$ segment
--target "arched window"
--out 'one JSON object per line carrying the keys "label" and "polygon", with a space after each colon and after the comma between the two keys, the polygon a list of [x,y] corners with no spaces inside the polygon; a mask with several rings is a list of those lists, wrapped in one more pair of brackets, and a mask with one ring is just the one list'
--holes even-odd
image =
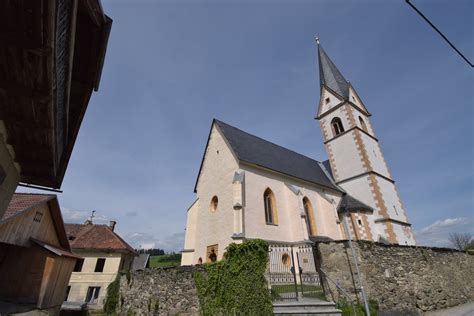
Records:
{"label": "arched window", "polygon": [[363,130],[366,132],[368,132],[367,127],[365,122],[361,116],[359,116],[359,121]]}
{"label": "arched window", "polygon": [[345,131],[344,130],[343,125],[341,120],[339,117],[335,117],[331,122],[331,124],[333,131],[334,136],[336,136],[340,134]]}
{"label": "arched window", "polygon": [[310,201],[307,197],[304,197],[303,200],[304,211],[306,216],[306,223],[308,231],[308,236],[313,236],[317,235],[316,226],[314,215],[314,211],[312,205]]}
{"label": "arched window", "polygon": [[210,206],[210,211],[212,212],[216,212],[218,205],[218,198],[219,197],[215,196],[211,199]]}
{"label": "arched window", "polygon": [[269,224],[277,225],[278,223],[278,219],[275,198],[273,192],[268,188],[267,188],[264,193],[264,199],[265,217],[266,223]]}
{"label": "arched window", "polygon": [[202,257],[199,257],[198,262],[198,264],[202,264],[203,262]]}

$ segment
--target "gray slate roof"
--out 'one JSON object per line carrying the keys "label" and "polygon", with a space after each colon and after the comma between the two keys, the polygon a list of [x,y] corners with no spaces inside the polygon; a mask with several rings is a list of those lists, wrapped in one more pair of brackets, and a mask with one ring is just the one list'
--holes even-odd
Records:
{"label": "gray slate roof", "polygon": [[341,191],[338,187],[334,185],[321,168],[318,161],[305,156],[238,129],[221,121],[215,119],[214,121],[218,126],[237,157],[238,160],[276,171],[280,173],[339,191]]}
{"label": "gray slate roof", "polygon": [[325,85],[345,99],[347,100],[349,96],[349,89],[350,85],[331,60],[328,56],[320,44],[318,46],[319,68],[320,84]]}
{"label": "gray slate roof", "polygon": [[135,257],[133,263],[132,267],[132,271],[143,270],[148,267],[148,263],[150,255],[151,254],[139,254],[139,256]]}
{"label": "gray slate roof", "polygon": [[353,211],[358,211],[362,209],[368,211],[373,212],[373,208],[360,201],[353,197],[348,194],[344,194],[338,207],[338,212],[350,211],[355,210]]}

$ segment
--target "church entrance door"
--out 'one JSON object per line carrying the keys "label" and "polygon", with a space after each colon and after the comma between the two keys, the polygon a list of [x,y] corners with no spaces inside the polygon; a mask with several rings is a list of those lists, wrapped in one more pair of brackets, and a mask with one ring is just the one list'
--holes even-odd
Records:
{"label": "church entrance door", "polygon": [[271,243],[269,246],[269,263],[267,273],[267,279],[270,289],[272,300],[276,301],[297,300],[298,298],[298,289],[295,265],[294,245],[280,244],[275,244]]}
{"label": "church entrance door", "polygon": [[324,296],[324,293],[320,283],[320,277],[318,272],[316,268],[315,257],[313,251],[313,244],[304,244],[296,247],[296,259],[298,264],[299,272],[298,270],[299,282],[299,290],[302,297],[311,297],[320,298]]}
{"label": "church entrance door", "polygon": [[269,243],[269,263],[267,273],[267,279],[271,292],[272,300],[277,301],[298,300],[304,297],[323,298],[324,296],[322,287],[321,287],[319,274],[316,268],[316,264],[313,249],[312,243],[297,244]]}

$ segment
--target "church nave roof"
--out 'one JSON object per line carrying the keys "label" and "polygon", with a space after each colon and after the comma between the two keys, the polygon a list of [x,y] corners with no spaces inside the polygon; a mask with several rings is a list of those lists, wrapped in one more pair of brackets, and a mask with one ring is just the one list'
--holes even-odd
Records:
{"label": "church nave roof", "polygon": [[318,161],[248,133],[214,118],[213,124],[217,124],[239,161],[245,162],[265,168],[309,182],[339,191],[342,191],[328,177],[321,167]]}

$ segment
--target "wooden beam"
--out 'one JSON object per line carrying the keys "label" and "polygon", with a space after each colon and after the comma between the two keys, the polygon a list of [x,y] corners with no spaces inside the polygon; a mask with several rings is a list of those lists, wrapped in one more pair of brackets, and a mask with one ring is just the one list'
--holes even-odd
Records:
{"label": "wooden beam", "polygon": [[30,98],[36,101],[43,102],[49,102],[52,100],[53,88],[51,85],[49,90],[41,90],[26,86],[16,82],[8,81],[0,81],[0,90],[3,90],[7,95],[21,97],[25,97]]}

